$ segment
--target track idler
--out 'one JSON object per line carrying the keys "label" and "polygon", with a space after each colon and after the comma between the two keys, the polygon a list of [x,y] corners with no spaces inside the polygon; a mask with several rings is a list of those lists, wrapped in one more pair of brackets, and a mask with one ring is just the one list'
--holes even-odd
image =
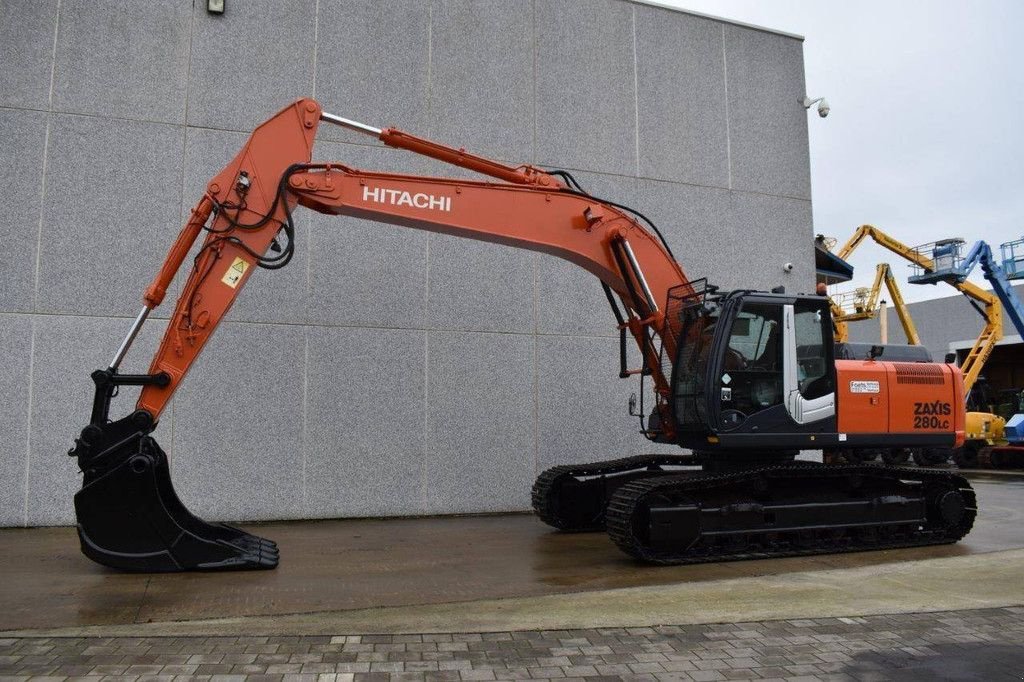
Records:
{"label": "track idler", "polygon": [[138,411],[121,420],[86,427],[70,454],[77,457],[84,476],[83,487],[74,497],[78,532],[83,553],[100,564],[124,571],[160,572],[195,570],[238,570],[271,569],[277,566],[279,553],[275,543],[227,525],[207,522],[192,514],[179,499],[173,487],[166,454],[149,434],[155,426],[150,414]]}

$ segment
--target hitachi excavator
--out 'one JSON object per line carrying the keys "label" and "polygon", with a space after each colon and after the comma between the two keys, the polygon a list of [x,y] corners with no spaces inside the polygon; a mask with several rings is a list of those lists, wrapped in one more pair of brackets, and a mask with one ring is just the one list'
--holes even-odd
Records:
{"label": "hitachi excavator", "polygon": [[[672,564],[954,543],[970,531],[976,514],[975,496],[967,480],[953,472],[819,464],[794,460],[801,449],[958,446],[964,439],[963,381],[955,365],[887,358],[885,346],[862,348],[834,343],[828,300],[824,296],[747,290],[725,292],[686,276],[656,227],[636,211],[586,193],[569,172],[503,164],[392,129],[381,129],[325,113],[314,99],[299,99],[256,128],[238,155],[210,182],[143,298],[144,306],[106,369],[94,371],[95,395],[91,417],[72,450],[84,475],[75,503],[82,552],[101,564],[128,571],[163,571],[273,568],[279,562],[276,544],[230,526],[201,520],[183,505],[172,486],[167,458],[151,434],[173,394],[256,268],[283,268],[296,249],[291,211],[297,206],[528,249],[570,260],[601,281],[620,331],[622,377],[651,378],[655,404],[640,426],[647,439],[688,448],[692,453],[646,456],[554,468],[541,474],[532,489],[533,508],[543,521],[562,531],[606,530],[618,548],[646,563]],[[311,163],[314,138],[321,122],[377,137],[381,142],[488,176],[491,182],[361,171],[338,163]],[[158,351],[145,374],[121,374],[119,367],[149,313],[158,306],[198,237],[205,233]],[[122,385],[142,386],[135,411],[119,419],[108,418],[112,399]],[[626,337],[640,346],[641,367],[626,367]]]}

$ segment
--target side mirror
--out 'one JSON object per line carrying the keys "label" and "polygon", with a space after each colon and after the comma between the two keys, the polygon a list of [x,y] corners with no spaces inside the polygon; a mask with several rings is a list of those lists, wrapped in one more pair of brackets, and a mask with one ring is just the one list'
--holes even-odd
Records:
{"label": "side mirror", "polygon": [[944,360],[946,364],[952,364],[956,363],[957,357],[956,353],[951,352],[946,354]]}

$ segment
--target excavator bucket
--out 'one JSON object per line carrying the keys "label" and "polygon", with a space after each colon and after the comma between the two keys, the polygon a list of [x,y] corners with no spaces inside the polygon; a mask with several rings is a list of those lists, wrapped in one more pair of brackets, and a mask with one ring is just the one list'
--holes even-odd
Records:
{"label": "excavator bucket", "polygon": [[[224,524],[206,522],[190,512],[180,500],[172,484],[167,456],[150,434],[155,426],[148,413],[138,411],[123,419],[113,422],[97,419],[85,429],[69,454],[77,457],[83,473],[83,487],[74,497],[78,533],[83,553],[98,563],[120,570],[146,572],[164,572],[194,570],[238,570],[271,569],[277,567],[279,554],[276,543]],[[110,371],[93,373],[101,393],[108,393],[105,385],[113,375]],[[101,394],[97,404],[103,415],[106,401]]]}

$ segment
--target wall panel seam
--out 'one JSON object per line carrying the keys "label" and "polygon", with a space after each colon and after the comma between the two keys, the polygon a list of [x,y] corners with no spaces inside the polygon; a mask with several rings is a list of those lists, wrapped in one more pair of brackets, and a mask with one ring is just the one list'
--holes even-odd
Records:
{"label": "wall panel seam", "polygon": [[302,487],[302,506],[303,514],[308,517],[310,513],[308,506],[307,465],[307,459],[309,443],[308,433],[309,415],[308,391],[309,379],[309,328],[304,326],[303,392],[302,417],[302,469],[301,473]]}
{"label": "wall panel seam", "polygon": [[531,45],[533,72],[532,93],[532,112],[533,116],[532,147],[530,161],[535,164],[538,158],[537,131],[537,115],[538,111],[537,98],[537,83],[538,75],[537,71],[538,53],[537,25],[536,8],[536,0],[532,0],[531,5],[531,21],[532,41]]}
{"label": "wall panel seam", "polygon": [[312,91],[311,96],[314,100],[316,97],[316,93],[318,53],[318,39],[319,17],[319,8],[320,0],[316,0],[314,10],[314,44],[312,66]]}
{"label": "wall panel seam", "polygon": [[636,7],[633,5],[631,14],[632,18],[632,38],[634,89],[634,150],[635,160],[634,164],[635,176],[639,178],[640,172],[639,120],[638,71],[637,36],[636,11]]}
{"label": "wall panel seam", "polygon": [[28,510],[31,455],[32,411],[33,393],[34,357],[35,335],[36,321],[34,315],[30,322],[30,336],[28,382],[28,393],[27,397],[28,407],[26,423],[26,446],[24,472],[23,522],[24,527],[29,526]]}
{"label": "wall panel seam", "polygon": [[60,23],[61,9],[61,0],[58,0],[56,8],[53,43],[51,55],[51,63],[50,78],[48,100],[48,109],[52,111],[53,101],[53,94],[55,78],[56,60],[56,55]]}
{"label": "wall panel seam", "polygon": [[420,470],[420,480],[421,510],[425,513],[428,509],[428,487],[427,478],[429,469],[430,439],[429,380],[429,344],[430,332],[423,330],[424,344],[424,385],[423,392],[424,422],[423,449]]}
{"label": "wall panel seam", "polygon": [[433,17],[433,3],[428,4],[428,17],[427,46],[428,50],[427,61],[426,107],[426,136],[430,138],[434,126],[432,116],[432,85],[433,47],[432,43]]}
{"label": "wall panel seam", "polygon": [[723,70],[724,92],[726,135],[727,168],[728,178],[727,182],[729,190],[732,190],[731,147],[730,113],[729,106],[728,73],[725,24],[721,26],[722,35],[722,54]]}

